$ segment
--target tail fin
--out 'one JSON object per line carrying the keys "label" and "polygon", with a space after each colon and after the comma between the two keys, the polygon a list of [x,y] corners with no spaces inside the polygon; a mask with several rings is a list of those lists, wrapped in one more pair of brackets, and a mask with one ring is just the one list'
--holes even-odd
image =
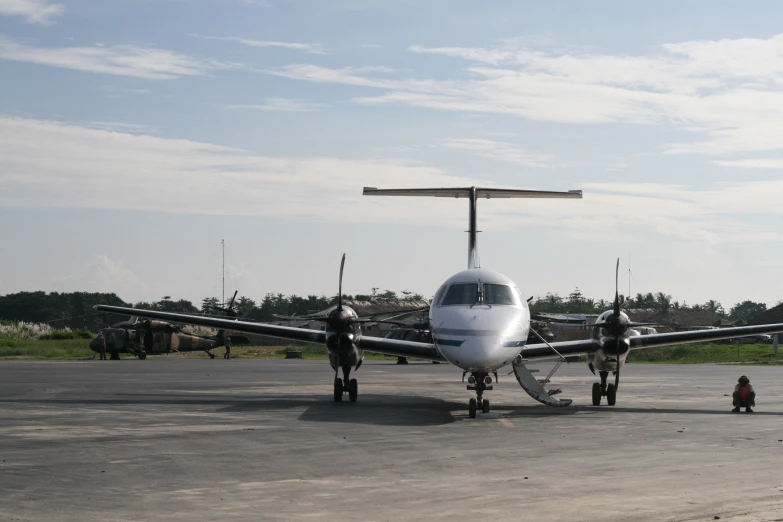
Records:
{"label": "tail fin", "polygon": [[468,264],[468,269],[478,267],[476,212],[478,198],[565,198],[582,199],[582,190],[573,190],[566,192],[540,191],[530,190],[486,188],[471,187],[467,188],[434,188],[412,189],[379,189],[372,187],[365,187],[362,195],[389,196],[404,196],[466,198],[470,199],[469,235]]}

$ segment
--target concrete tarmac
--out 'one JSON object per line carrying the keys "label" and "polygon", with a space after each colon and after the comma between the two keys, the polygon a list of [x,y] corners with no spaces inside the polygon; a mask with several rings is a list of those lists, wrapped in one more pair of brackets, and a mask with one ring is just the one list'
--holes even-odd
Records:
{"label": "concrete tarmac", "polygon": [[[783,368],[713,365],[630,365],[624,369],[616,407],[590,406],[590,387],[594,379],[584,364],[569,364],[553,380],[575,404],[562,410],[543,406],[530,399],[511,376],[502,375],[494,391],[486,392],[494,411],[475,419],[467,418],[468,393],[456,368],[445,365],[369,362],[358,371],[359,402],[332,402],[332,374],[326,361],[153,358],[144,361],[0,362],[0,521],[183,520],[593,520],[783,520]],[[758,393],[756,414],[731,414],[731,391],[740,374],[748,374]]]}

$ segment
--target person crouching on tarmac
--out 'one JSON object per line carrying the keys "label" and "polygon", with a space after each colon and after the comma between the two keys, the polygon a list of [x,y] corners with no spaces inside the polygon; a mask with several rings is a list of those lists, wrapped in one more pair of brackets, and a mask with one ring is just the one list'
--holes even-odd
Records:
{"label": "person crouching on tarmac", "polygon": [[751,407],[755,405],[755,398],[756,394],[750,382],[748,377],[743,375],[739,379],[733,394],[733,402],[734,408],[731,412],[739,412],[741,407],[745,407],[747,413],[752,413],[753,411]]}

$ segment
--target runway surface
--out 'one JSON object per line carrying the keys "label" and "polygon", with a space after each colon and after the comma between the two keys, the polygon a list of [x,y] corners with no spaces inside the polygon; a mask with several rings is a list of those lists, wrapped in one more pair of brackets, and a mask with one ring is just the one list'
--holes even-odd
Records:
{"label": "runway surface", "polygon": [[[625,368],[616,406],[590,407],[591,375],[584,364],[571,364],[554,379],[575,406],[557,410],[535,402],[505,373],[489,397],[494,413],[467,419],[467,392],[459,371],[447,365],[369,362],[359,370],[359,402],[332,402],[331,372],[326,361],[170,359],[149,357],[146,361],[0,362],[0,520],[418,520],[715,520],[783,520],[783,368],[722,366],[631,365]],[[756,414],[730,414],[730,394],[740,373],[749,375],[759,396]]]}

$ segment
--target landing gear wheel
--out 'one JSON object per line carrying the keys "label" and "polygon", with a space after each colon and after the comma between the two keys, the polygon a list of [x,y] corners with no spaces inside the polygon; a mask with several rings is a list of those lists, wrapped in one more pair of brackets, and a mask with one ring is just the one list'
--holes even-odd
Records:
{"label": "landing gear wheel", "polygon": [[614,385],[613,384],[609,384],[607,388],[607,402],[609,406],[614,406],[616,402],[616,389]]}
{"label": "landing gear wheel", "polygon": [[146,358],[146,352],[142,351],[141,351],[138,356],[139,359],[141,360],[145,360]]}
{"label": "landing gear wheel", "polygon": [[336,378],[334,382],[334,402],[341,402],[343,397],[344,388],[343,387],[343,382],[341,378]]}
{"label": "landing gear wheel", "polygon": [[592,389],[592,403],[594,406],[598,406],[601,404],[601,400],[602,396],[600,383],[594,383]]}
{"label": "landing gear wheel", "polygon": [[470,418],[474,418],[476,417],[477,407],[477,401],[475,398],[471,398],[469,402],[469,416]]}
{"label": "landing gear wheel", "polygon": [[212,353],[208,353],[208,354],[210,358],[210,359],[214,359],[215,358],[215,354]]}
{"label": "landing gear wheel", "polygon": [[111,352],[110,356],[110,360],[120,360],[120,357],[118,352]]}
{"label": "landing gear wheel", "polygon": [[482,403],[482,413],[486,414],[490,413],[490,405],[489,400],[483,398]]}
{"label": "landing gear wheel", "polygon": [[358,383],[356,379],[351,379],[349,382],[349,387],[348,389],[350,402],[356,402],[358,395]]}

